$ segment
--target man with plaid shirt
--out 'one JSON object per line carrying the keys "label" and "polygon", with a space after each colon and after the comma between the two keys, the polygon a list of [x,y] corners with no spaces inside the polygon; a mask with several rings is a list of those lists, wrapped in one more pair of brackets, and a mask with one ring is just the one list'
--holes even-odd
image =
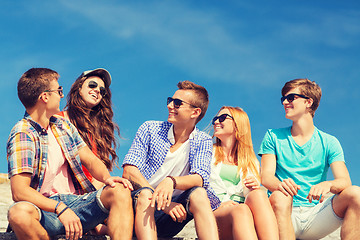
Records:
{"label": "man with plaid shirt", "polygon": [[199,239],[218,239],[216,222],[212,211],[221,203],[209,186],[210,163],[212,155],[212,140],[210,136],[198,130],[195,125],[203,118],[208,106],[208,94],[205,88],[189,81],[178,82],[178,89],[172,97],[168,98],[167,105],[169,113],[168,120],[164,122],[156,121],[148,121],[141,125],[130,149],[123,162],[124,171],[122,176],[131,180],[136,190],[131,193],[134,201],[135,217],[135,232],[138,239],[157,239],[157,237],[173,237],[194,217],[196,230]]}
{"label": "man with plaid shirt", "polygon": [[[55,71],[45,68],[32,68],[23,74],[18,83],[18,95],[26,110],[24,118],[17,123],[10,133],[7,146],[8,171],[14,203],[9,209],[8,220],[18,239],[50,239],[53,235],[66,234],[66,239],[80,239],[83,234],[108,218],[109,235],[114,239],[132,239],[133,213],[130,192],[132,186],[128,180],[118,177],[111,177],[106,167],[101,160],[94,155],[81,138],[75,127],[69,122],[53,115],[59,112],[60,100],[63,96],[63,90],[58,81],[59,75]],[[93,176],[107,186],[97,191],[82,171],[82,163]]]}

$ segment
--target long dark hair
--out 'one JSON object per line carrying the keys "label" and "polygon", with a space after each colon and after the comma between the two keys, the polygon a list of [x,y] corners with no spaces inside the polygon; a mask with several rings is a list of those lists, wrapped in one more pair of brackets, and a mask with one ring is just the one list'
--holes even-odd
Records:
{"label": "long dark hair", "polygon": [[67,102],[65,109],[67,112],[70,120],[78,130],[83,140],[84,140],[91,150],[93,150],[92,142],[94,142],[97,150],[97,155],[104,163],[109,170],[112,170],[114,165],[118,167],[118,157],[115,150],[118,145],[117,139],[115,137],[115,130],[120,138],[120,133],[118,125],[112,121],[113,115],[111,96],[111,92],[109,86],[107,86],[106,81],[104,81],[107,94],[102,99],[98,105],[92,108],[89,108],[81,97],[79,92],[85,80],[93,75],[89,74],[84,77],[79,77],[73,84],[67,97]]}

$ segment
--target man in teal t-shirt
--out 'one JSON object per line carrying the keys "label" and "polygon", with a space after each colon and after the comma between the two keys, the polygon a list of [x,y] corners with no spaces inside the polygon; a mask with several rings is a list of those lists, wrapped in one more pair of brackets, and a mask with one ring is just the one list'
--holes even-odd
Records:
{"label": "man in teal t-shirt", "polygon": [[[280,239],[319,239],[327,235],[342,225],[341,235],[343,239],[354,239],[360,236],[360,188],[356,186],[352,186],[349,174],[345,164],[343,151],[339,142],[335,137],[325,133],[314,126],[313,118],[321,97],[321,89],[316,83],[306,79],[296,79],[286,83],[282,90],[282,96],[281,101],[285,110],[285,117],[293,121],[292,127],[268,130],[260,147],[262,183],[269,190],[270,200],[277,218],[279,229]],[[330,181],[326,181],[327,173],[330,166],[335,179]],[[327,193],[334,193],[334,196],[324,200]]]}

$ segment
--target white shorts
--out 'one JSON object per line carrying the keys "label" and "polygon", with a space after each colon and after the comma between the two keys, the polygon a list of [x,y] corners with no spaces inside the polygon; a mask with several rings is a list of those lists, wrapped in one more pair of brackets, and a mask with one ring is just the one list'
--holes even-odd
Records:
{"label": "white shorts", "polygon": [[323,202],[311,207],[303,206],[293,207],[291,216],[296,238],[299,239],[320,239],[326,236],[334,231],[342,225],[343,219],[337,216],[333,210],[332,205],[332,200],[334,196],[327,199]]}

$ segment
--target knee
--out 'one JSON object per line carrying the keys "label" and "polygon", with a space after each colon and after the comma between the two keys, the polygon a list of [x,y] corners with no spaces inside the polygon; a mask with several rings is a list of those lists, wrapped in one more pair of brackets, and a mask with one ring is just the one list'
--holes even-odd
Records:
{"label": "knee", "polygon": [[129,189],[125,187],[121,184],[116,184],[116,186],[114,187],[107,186],[103,191],[101,195],[101,199],[104,199],[105,201],[118,202],[123,203],[121,204],[131,203],[131,193]]}
{"label": "knee", "polygon": [[[151,190],[149,189],[143,189],[136,197],[136,211],[148,209],[149,209],[152,207],[150,205],[152,196],[153,194]],[[154,210],[156,208],[151,208]]]}
{"label": "knee", "polygon": [[346,197],[347,201],[350,205],[354,205],[358,207],[360,207],[360,187],[356,186],[351,186],[349,187],[344,189],[341,193],[342,195]]}
{"label": "knee", "polygon": [[247,194],[246,198],[245,203],[249,205],[255,206],[259,204],[263,205],[264,203],[268,201],[268,199],[267,195],[264,190],[259,189],[255,189],[257,190],[253,190]]}
{"label": "knee", "polygon": [[31,223],[33,219],[39,220],[40,217],[35,207],[28,203],[17,203],[9,209],[8,214],[8,220],[10,224],[12,227],[19,226],[23,227],[30,226]]}
{"label": "knee", "polygon": [[196,204],[205,204],[209,202],[209,201],[206,190],[204,188],[200,187],[198,187],[191,193],[189,199],[191,204],[195,203]]}
{"label": "knee", "polygon": [[269,199],[272,207],[275,213],[291,213],[292,204],[293,198],[290,196],[285,196],[282,192],[278,191],[274,191],[276,192],[273,192]]}
{"label": "knee", "polygon": [[246,219],[253,219],[253,216],[251,210],[247,204],[238,204],[238,206],[237,206],[232,210],[230,214],[231,214],[232,219],[236,219],[239,218],[243,220]]}
{"label": "knee", "polygon": [[210,202],[208,198],[207,193],[205,189],[201,187],[198,187],[191,193],[189,198],[190,204],[190,211],[193,212],[193,210],[200,209],[206,209],[203,207],[207,206],[210,206]]}

